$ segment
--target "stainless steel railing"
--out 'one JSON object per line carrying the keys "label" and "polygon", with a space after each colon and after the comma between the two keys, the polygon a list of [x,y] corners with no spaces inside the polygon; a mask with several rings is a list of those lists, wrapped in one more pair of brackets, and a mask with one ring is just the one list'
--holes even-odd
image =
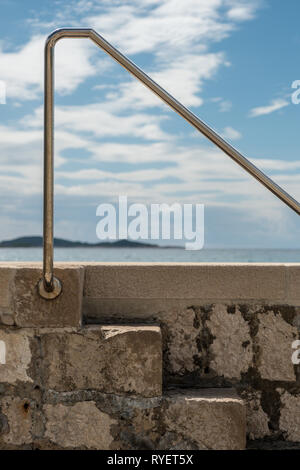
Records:
{"label": "stainless steel railing", "polygon": [[89,38],[139,80],[173,109],[217,146],[287,205],[300,216],[300,204],[227,142],[206,124],[174,98],[154,81],[132,62],[92,29],[60,29],[53,32],[47,39],[45,46],[45,77],[44,100],[44,230],[43,277],[40,281],[38,287],[40,295],[46,299],[54,299],[61,293],[62,287],[61,283],[53,274],[53,205],[54,173],[53,169],[54,151],[54,50],[56,42],[63,38]]}

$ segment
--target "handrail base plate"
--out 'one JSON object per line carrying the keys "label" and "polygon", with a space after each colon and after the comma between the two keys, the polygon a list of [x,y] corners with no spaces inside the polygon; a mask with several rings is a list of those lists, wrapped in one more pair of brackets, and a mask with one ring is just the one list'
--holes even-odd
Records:
{"label": "handrail base plate", "polygon": [[60,280],[55,277],[53,277],[53,288],[50,292],[45,289],[44,281],[43,277],[39,282],[38,285],[38,289],[39,295],[43,298],[47,300],[51,300],[56,298],[61,294],[62,290],[62,285],[60,281]]}

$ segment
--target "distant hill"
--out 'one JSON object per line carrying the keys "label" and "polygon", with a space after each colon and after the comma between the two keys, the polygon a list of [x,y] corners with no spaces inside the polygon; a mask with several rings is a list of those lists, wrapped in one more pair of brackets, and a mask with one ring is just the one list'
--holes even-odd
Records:
{"label": "distant hill", "polygon": [[[112,242],[86,243],[88,242],[72,241],[68,240],[59,238],[54,238],[54,247],[72,248],[79,247],[83,248],[88,247],[96,247],[107,248],[111,247],[118,248],[143,248],[147,247],[156,248],[163,248],[158,245],[151,244],[127,240],[119,240]],[[21,248],[43,247],[43,238],[40,236],[27,236],[0,242],[0,248],[10,248],[14,247]]]}

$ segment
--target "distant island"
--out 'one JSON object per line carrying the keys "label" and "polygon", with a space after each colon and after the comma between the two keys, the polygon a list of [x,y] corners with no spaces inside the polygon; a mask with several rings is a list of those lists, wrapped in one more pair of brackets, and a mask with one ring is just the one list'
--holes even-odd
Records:
{"label": "distant island", "polygon": [[[134,241],[128,240],[126,239],[109,242],[87,243],[89,242],[72,241],[68,240],[59,238],[54,238],[54,247],[70,248],[74,248],[78,247],[83,248],[89,247],[110,248],[180,248],[178,247],[170,247]],[[24,248],[43,247],[43,238],[40,236],[26,236],[10,240],[5,240],[0,243],[0,248]]]}

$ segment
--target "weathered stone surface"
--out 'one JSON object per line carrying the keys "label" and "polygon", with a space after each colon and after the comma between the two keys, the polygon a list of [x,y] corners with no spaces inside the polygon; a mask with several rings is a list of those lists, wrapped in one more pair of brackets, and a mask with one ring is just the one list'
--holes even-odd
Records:
{"label": "weathered stone surface", "polygon": [[267,379],[273,381],[295,381],[296,377],[295,376],[294,367],[291,358],[293,350],[292,349],[292,342],[298,338],[298,333],[297,328],[290,325],[282,318],[280,314],[275,315],[272,311],[268,313],[263,313],[259,315],[259,329],[257,334],[259,349],[259,362],[258,369],[260,374],[263,379]]}
{"label": "weathered stone surface", "polygon": [[281,389],[277,389],[281,395],[281,399],[282,407],[280,413],[280,418],[279,425],[281,430],[285,432],[287,440],[294,442],[300,442],[300,396],[294,396],[287,392]]}
{"label": "weathered stone surface", "polygon": [[0,267],[0,312],[4,312],[4,313],[10,310],[11,309],[12,293],[12,287],[15,274],[15,269],[6,267]]}
{"label": "weathered stone surface", "polygon": [[242,396],[246,405],[247,427],[247,435],[250,440],[262,439],[270,435],[270,430],[268,424],[269,421],[268,416],[263,410],[261,404],[261,392],[255,391],[248,393],[243,393]]}
{"label": "weathered stone surface", "polygon": [[166,396],[167,404],[163,419],[166,425],[167,433],[174,433],[172,437],[172,448],[180,449],[183,442],[187,443],[197,449],[232,450],[244,449],[246,441],[246,417],[245,408],[242,400],[238,398],[235,392],[230,389],[204,389],[202,390],[187,390],[180,392],[171,392]]}
{"label": "weathered stone surface", "polygon": [[[46,430],[44,438],[52,443],[64,448],[69,448],[124,449],[136,450],[141,449],[175,450],[210,449],[243,449],[245,445],[245,408],[241,399],[230,389],[208,389],[204,390],[189,390],[168,392],[164,397],[134,399],[128,396],[104,395],[97,395],[97,399],[89,401],[72,403],[71,402],[46,404],[43,408],[46,418]],[[69,400],[70,394],[64,394],[64,400]]]}
{"label": "weathered stone surface", "polygon": [[13,326],[14,324],[14,315],[11,313],[0,313],[0,324],[7,326]]}
{"label": "weathered stone surface", "polygon": [[287,299],[289,303],[294,304],[300,306],[300,266],[292,264],[287,266],[287,270],[288,274],[287,279],[288,279],[287,286]]}
{"label": "weathered stone surface", "polygon": [[105,299],[95,303],[88,302],[88,306],[85,298],[84,307],[84,318],[91,324],[98,322],[100,318],[106,322],[111,321],[113,324],[119,320],[135,323],[150,323],[154,324],[159,323],[162,327],[164,331],[164,341],[165,359],[167,360],[164,365],[165,372],[182,375],[187,372],[192,372],[199,368],[194,358],[202,356],[197,345],[197,338],[201,330],[202,325],[200,326],[194,310],[189,301],[166,301],[162,299],[158,300],[144,300],[140,301],[136,300],[122,300],[118,299],[109,301]]}
{"label": "weathered stone surface", "polygon": [[13,331],[6,329],[0,329],[1,352],[0,375],[0,382],[14,384],[18,381],[27,382],[32,382],[32,379],[28,370],[32,359],[30,344],[30,340],[33,336],[32,332],[24,330],[17,330]]}
{"label": "weathered stone surface", "polygon": [[200,298],[208,300],[249,299],[280,301],[286,301],[286,271],[284,266],[263,264],[238,264],[170,263],[148,263],[128,264],[124,263],[98,264],[86,265],[86,277],[84,295],[91,298],[126,298],[189,299]]}
{"label": "weathered stone surface", "polygon": [[42,274],[41,269],[21,267],[17,269],[15,280],[14,305],[15,305],[15,322],[17,326],[26,327],[77,327],[81,325],[83,284],[84,270],[80,267],[67,266],[55,269],[55,275],[62,281],[63,288],[61,295],[57,298],[53,300],[46,300],[40,297],[38,293],[37,286]]}
{"label": "weathered stone surface", "polygon": [[30,400],[11,397],[12,396],[6,396],[0,400],[0,404],[2,417],[2,432],[0,432],[0,448],[2,447],[1,442],[11,446],[20,446],[26,444],[30,444],[32,441],[32,412],[30,404]]}
{"label": "weathered stone surface", "polygon": [[160,328],[153,326],[124,326],[98,326],[86,327],[75,332],[57,331],[50,333],[41,334],[41,342],[44,359],[43,368],[45,375],[45,384],[47,388],[63,391],[83,389],[94,389],[115,394],[127,393],[141,395],[148,397],[161,395],[162,383],[162,349]]}
{"label": "weathered stone surface", "polygon": [[167,354],[169,363],[172,373],[181,374],[187,372],[192,372],[196,367],[194,358],[198,356],[199,352],[196,341],[199,334],[199,330],[195,325],[195,311],[191,308],[186,310],[183,312],[179,312],[174,309],[168,312],[163,312],[162,317],[163,321],[168,325],[169,335],[168,339]]}
{"label": "weathered stone surface", "polygon": [[235,309],[233,313],[228,313],[226,306],[220,304],[214,306],[213,311],[207,325],[211,332],[214,338],[211,348],[213,359],[209,366],[214,369],[218,375],[230,378],[240,378],[242,372],[247,372],[252,362],[252,345],[248,323],[244,320],[239,310]]}
{"label": "weathered stone surface", "polygon": [[64,448],[78,448],[109,450],[113,439],[111,432],[111,426],[117,422],[105,413],[101,412],[93,401],[81,402],[68,406],[60,404],[54,405],[44,405],[44,412],[47,420],[46,427],[45,438],[49,439],[51,442]]}

